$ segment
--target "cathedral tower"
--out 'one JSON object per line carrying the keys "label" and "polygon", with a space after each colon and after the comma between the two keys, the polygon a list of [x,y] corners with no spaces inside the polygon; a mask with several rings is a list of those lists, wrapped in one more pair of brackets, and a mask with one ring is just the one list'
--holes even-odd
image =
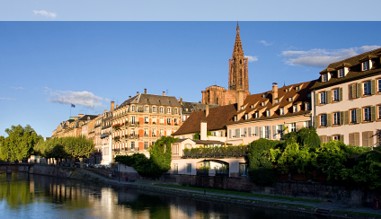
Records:
{"label": "cathedral tower", "polygon": [[236,31],[236,35],[234,47],[232,57],[229,61],[229,83],[228,88],[229,90],[244,91],[248,92],[249,90],[248,77],[248,58],[245,57],[244,54],[242,47],[242,43],[240,37],[240,29],[238,23],[237,24]]}
{"label": "cathedral tower", "polygon": [[248,58],[245,58],[240,37],[240,28],[237,22],[236,31],[236,36],[233,51],[232,57],[229,61],[229,75],[228,88],[227,90],[221,86],[213,85],[206,88],[202,93],[202,103],[205,104],[220,105],[220,106],[237,103],[239,107],[242,105],[245,98],[250,94],[249,90],[248,75]]}

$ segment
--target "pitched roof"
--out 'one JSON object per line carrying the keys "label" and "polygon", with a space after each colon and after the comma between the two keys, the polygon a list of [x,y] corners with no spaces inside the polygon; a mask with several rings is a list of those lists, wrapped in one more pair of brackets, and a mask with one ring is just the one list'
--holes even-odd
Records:
{"label": "pitched roof", "polygon": [[193,112],[187,120],[183,124],[174,134],[175,135],[198,133],[200,132],[200,125],[202,121],[207,121],[207,130],[217,130],[224,129],[229,121],[231,121],[236,112],[236,104],[229,104],[231,105],[221,106],[209,109],[209,113],[207,117],[206,116],[205,110]]}
{"label": "pitched roof", "polygon": [[[272,98],[273,94],[271,90],[261,93],[254,94],[247,96],[243,104],[243,108],[237,112],[237,121],[232,121],[228,123],[231,124],[246,122],[251,121],[267,119],[281,117],[293,116],[307,113],[309,110],[304,108],[304,106],[297,112],[292,112],[292,106],[299,103],[310,102],[310,98],[309,94],[312,86],[316,83],[316,80],[311,81],[293,84],[287,86],[279,87],[278,90],[278,101],[273,103]],[[255,112],[263,112],[267,110],[273,110],[274,112],[270,117],[266,117],[260,114],[258,118],[254,118],[253,116]],[[280,115],[279,108],[284,108],[284,115]],[[243,116],[246,114],[250,115],[248,119],[244,119]]]}
{"label": "pitched roof", "polygon": [[311,89],[319,89],[350,81],[351,81],[379,74],[381,71],[380,67],[381,65],[380,60],[376,61],[374,68],[366,71],[361,71],[361,64],[363,61],[376,58],[381,57],[381,48],[379,48],[374,50],[355,56],[349,58],[341,61],[329,64],[327,68],[320,72],[320,74],[324,74],[330,72],[334,72],[341,68],[345,67],[349,67],[350,71],[343,77],[337,78],[339,77],[332,77],[329,81],[325,82],[321,82],[321,77],[319,80]]}
{"label": "pitched roof", "polygon": [[118,109],[127,105],[134,104],[150,105],[165,106],[172,106],[181,107],[180,103],[179,102],[175,97],[171,96],[156,95],[150,94],[144,94],[140,93],[130,98],[123,102],[118,108]]}

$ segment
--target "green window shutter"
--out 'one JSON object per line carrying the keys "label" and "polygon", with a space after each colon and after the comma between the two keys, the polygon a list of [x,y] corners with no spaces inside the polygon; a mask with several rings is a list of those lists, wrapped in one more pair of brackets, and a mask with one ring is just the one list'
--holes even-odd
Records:
{"label": "green window shutter", "polygon": [[376,92],[376,81],[378,80],[372,80],[371,83],[371,93],[373,96]]}
{"label": "green window shutter", "polygon": [[320,123],[319,116],[315,116],[314,119],[314,124],[313,124],[315,129],[319,127],[320,125]]}
{"label": "green window shutter", "polygon": [[334,114],[327,114],[327,126],[332,126],[332,115]]}
{"label": "green window shutter", "polygon": [[352,95],[352,91],[353,89],[352,84],[349,84],[348,87],[348,98],[349,100],[353,99]]}
{"label": "green window shutter", "polygon": [[361,122],[362,118],[362,110],[360,109],[356,109],[356,119],[357,123],[361,123],[362,121]]}
{"label": "green window shutter", "polygon": [[375,121],[376,113],[376,108],[377,107],[373,106],[371,108],[371,121]]}
{"label": "green window shutter", "polygon": [[343,89],[341,88],[339,88],[339,101],[342,101],[343,99]]}
{"label": "green window shutter", "polygon": [[362,83],[358,83],[357,86],[357,98],[361,97],[363,94],[362,87]]}
{"label": "green window shutter", "polygon": [[343,118],[342,121],[343,119],[343,124],[349,124],[349,111],[345,111],[344,113],[343,111]]}
{"label": "green window shutter", "polygon": [[315,101],[315,106],[316,106],[320,105],[319,96],[319,94],[317,93],[315,93],[315,98],[314,103]]}
{"label": "green window shutter", "polygon": [[332,98],[333,100],[332,96],[332,92],[333,93],[331,89],[330,91],[326,91],[326,96],[328,105],[330,103],[332,103]]}

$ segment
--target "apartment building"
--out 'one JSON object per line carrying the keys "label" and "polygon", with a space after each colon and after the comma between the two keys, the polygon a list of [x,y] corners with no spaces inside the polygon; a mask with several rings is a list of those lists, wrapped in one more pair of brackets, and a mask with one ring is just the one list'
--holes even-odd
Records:
{"label": "apartment building", "polygon": [[298,130],[302,128],[311,126],[311,99],[310,95],[311,87],[314,85],[315,81],[309,81],[311,82],[306,82],[283,86],[279,88],[277,83],[273,83],[271,90],[261,93],[250,95],[247,98],[234,116],[232,121],[227,124],[227,140],[226,142],[234,145],[247,144],[260,138],[275,140],[279,140],[284,134]]}
{"label": "apartment building", "polygon": [[73,116],[69,119],[60,123],[57,127],[52,133],[52,137],[75,137],[84,136],[88,138],[91,134],[94,128],[94,125],[92,120],[98,116],[94,115],[90,115],[78,114],[78,116]]}
{"label": "apartment building", "polygon": [[182,123],[181,118],[181,105],[175,97],[167,96],[164,91],[162,95],[147,94],[147,90],[145,88],[144,93],[139,93],[125,101],[113,111],[112,120],[112,127],[111,131],[112,141],[112,148],[113,154],[130,154],[138,152],[149,156],[148,149],[156,140],[163,136],[170,136],[179,129]]}
{"label": "apartment building", "polygon": [[381,114],[381,48],[368,52],[337,62],[329,64],[320,74],[319,80],[313,87],[313,94],[312,96],[314,105],[313,109],[314,123],[322,142],[326,142],[330,140],[341,140],[346,144],[360,146],[367,146],[372,147],[380,144]]}

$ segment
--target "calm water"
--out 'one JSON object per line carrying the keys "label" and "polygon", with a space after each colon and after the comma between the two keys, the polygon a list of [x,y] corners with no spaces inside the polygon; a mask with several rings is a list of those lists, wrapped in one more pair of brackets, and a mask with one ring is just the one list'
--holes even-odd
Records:
{"label": "calm water", "polygon": [[74,218],[135,218],[142,219],[151,218],[155,219],[212,218],[218,219],[243,218],[296,219],[309,218],[305,215],[297,215],[285,212],[270,210],[256,209],[234,205],[229,205],[217,204],[162,194],[151,194],[129,189],[118,189],[93,185],[76,181],[71,181],[42,176],[19,174],[5,175],[7,174],[0,174],[0,218],[15,218],[19,219],[24,218],[63,218],[67,219]]}

